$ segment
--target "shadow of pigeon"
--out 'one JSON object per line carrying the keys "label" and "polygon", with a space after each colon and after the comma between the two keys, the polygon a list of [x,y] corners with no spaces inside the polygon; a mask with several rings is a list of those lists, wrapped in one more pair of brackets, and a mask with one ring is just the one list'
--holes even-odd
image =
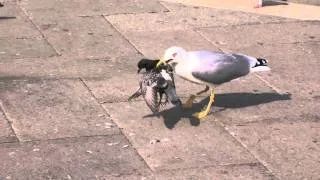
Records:
{"label": "shadow of pigeon", "polygon": [[[261,104],[269,103],[274,101],[291,100],[291,94],[286,94],[282,95],[277,93],[229,93],[225,94],[216,94],[215,99],[214,107],[211,109],[215,111],[209,114],[223,111],[227,109],[238,108],[242,108],[251,106],[255,106]],[[197,103],[194,103],[192,108],[188,109],[183,109],[182,107],[176,106],[162,111],[156,114],[150,114],[143,117],[144,118],[153,117],[157,116],[158,117],[163,117],[165,126],[169,129],[173,129],[175,126],[181,119],[185,118],[189,119],[192,126],[198,126],[201,121],[191,115],[200,111],[208,102],[209,98],[206,98]]]}

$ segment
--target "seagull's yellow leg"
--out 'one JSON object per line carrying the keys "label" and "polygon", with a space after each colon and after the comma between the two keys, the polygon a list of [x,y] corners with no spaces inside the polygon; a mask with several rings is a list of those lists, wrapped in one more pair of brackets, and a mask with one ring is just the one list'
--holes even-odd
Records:
{"label": "seagull's yellow leg", "polygon": [[196,97],[195,95],[191,94],[186,102],[187,103],[185,103],[181,106],[184,108],[191,108],[194,100]]}
{"label": "seagull's yellow leg", "polygon": [[207,106],[201,111],[197,113],[194,113],[193,116],[199,119],[202,119],[208,115],[211,109],[211,107],[214,101],[215,96],[214,91],[212,88],[211,91],[209,102]]}

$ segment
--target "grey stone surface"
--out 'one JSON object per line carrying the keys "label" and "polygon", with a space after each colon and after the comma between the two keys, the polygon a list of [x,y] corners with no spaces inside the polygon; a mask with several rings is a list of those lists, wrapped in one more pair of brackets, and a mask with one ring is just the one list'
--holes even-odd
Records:
{"label": "grey stone surface", "polygon": [[10,60],[12,59],[7,59],[0,61],[0,67],[6,67],[4,68],[0,68],[0,79],[26,79],[31,78],[39,79],[43,78],[48,79],[66,79],[83,77],[89,79],[101,79],[113,77],[125,73],[136,73],[136,65],[142,56],[138,55],[132,55],[134,56],[121,57],[105,59],[101,59],[71,58],[62,57],[40,58],[32,58],[18,59]]}
{"label": "grey stone surface", "polygon": [[40,33],[28,18],[19,7],[16,3],[6,3],[4,8],[1,9],[0,14],[1,19],[0,22],[0,39],[11,37],[9,38],[15,38],[40,37],[41,35]]}
{"label": "grey stone surface", "polygon": [[156,171],[165,170],[172,170],[184,168],[198,168],[206,166],[251,163],[257,161],[239,144],[214,120],[202,121],[197,120],[191,117],[191,113],[196,109],[184,112],[176,108],[172,108],[164,111],[160,114],[160,119],[151,115],[150,118],[150,111],[146,106],[144,102],[137,102],[130,104],[125,102],[123,103],[105,103],[103,105],[112,118],[123,131],[133,145],[152,170]]}
{"label": "grey stone surface", "polygon": [[108,58],[113,57],[126,56],[137,53],[133,46],[126,41],[102,16],[82,17],[77,17],[65,15],[48,10],[49,11],[34,11],[30,14],[35,24],[39,27],[53,47],[61,54],[65,56],[94,58],[99,57]]}
{"label": "grey stone surface", "polygon": [[320,129],[319,117],[307,116],[304,117],[294,118],[264,119],[262,122],[245,124],[238,126],[231,126],[228,130],[252,152],[252,153],[281,179],[318,179],[320,176],[320,157],[319,153],[320,149],[319,142],[320,138],[319,127]]}
{"label": "grey stone surface", "polygon": [[191,30],[184,30],[182,31],[162,31],[160,32],[156,31],[134,32],[125,34],[129,40],[144,56],[152,58],[160,58],[163,54],[166,49],[172,46],[181,46],[188,50],[195,49],[195,48],[204,49],[219,50],[209,42],[204,39],[197,33]]}
{"label": "grey stone surface", "polygon": [[20,141],[40,140],[83,136],[112,134],[118,132],[118,128],[113,124],[111,120],[91,95],[89,92],[79,80],[51,80],[30,79],[26,80],[15,80],[1,81],[0,94],[3,109],[7,116]]}
{"label": "grey stone surface", "polygon": [[134,176],[141,177],[149,175],[149,171],[144,163],[132,148],[127,140],[121,135],[112,135],[114,136],[90,137],[74,138],[54,140],[33,142],[22,143],[0,144],[0,151],[2,163],[0,165],[0,173],[2,178],[7,179],[118,179],[122,177]]}
{"label": "grey stone surface", "polygon": [[242,26],[238,26],[206,28],[200,29],[199,32],[208,39],[212,42],[218,46],[223,49],[237,51],[243,48],[247,47],[262,46],[266,44],[283,44],[304,42],[313,41],[320,41],[320,33],[318,30],[320,27],[320,21],[313,21],[311,22],[294,22],[279,23],[265,24]]}
{"label": "grey stone surface", "polygon": [[0,58],[1,60],[6,59],[17,59],[35,57],[39,58],[40,57],[45,57],[54,56],[57,54],[54,50],[48,43],[45,39],[39,38],[25,38],[17,39],[13,37],[14,38],[1,38],[0,41],[0,47],[2,47],[0,51]]}
{"label": "grey stone surface", "polygon": [[211,179],[228,180],[232,179],[247,180],[271,180],[276,179],[270,172],[266,171],[264,167],[256,162],[251,164],[234,165],[224,166],[220,166],[208,167],[202,168],[188,169],[173,171],[168,171],[160,173],[155,175],[156,179],[178,180],[191,179]]}
{"label": "grey stone surface", "polygon": [[8,121],[5,117],[1,109],[0,110],[0,143],[7,142],[12,142],[17,141],[17,138],[15,136],[14,132],[13,132],[11,127]]}
{"label": "grey stone surface", "polygon": [[237,11],[217,9],[195,6],[191,6],[177,3],[161,2],[164,6],[170,10],[170,15],[180,19],[180,21],[195,27],[210,27],[225,26],[238,25],[251,24],[270,23],[281,22],[296,21],[295,19],[284,18],[280,17],[264,15],[260,15],[256,14]]}
{"label": "grey stone surface", "polygon": [[29,11],[40,10],[47,10],[49,9],[66,14],[79,15],[100,15],[105,14],[105,15],[109,14],[132,13],[157,12],[166,11],[168,10],[158,2],[154,0],[112,0],[107,1],[101,0],[85,1],[87,0],[73,0],[69,1],[57,0],[45,0],[41,1],[33,0],[22,0],[21,5]]}
{"label": "grey stone surface", "polygon": [[320,2],[317,0],[289,0],[289,2],[300,3],[305,4],[316,5],[320,6]]}
{"label": "grey stone surface", "polygon": [[[319,102],[320,92],[318,72],[319,46],[319,21],[303,21],[225,10],[188,6],[151,0],[110,1],[98,0],[72,0],[68,1],[56,0],[8,0],[1,9],[0,17],[0,160],[0,179],[270,179],[315,179],[319,177]],[[216,99],[210,115],[203,121],[196,120],[191,115],[201,109],[208,102],[207,93],[197,99],[193,108],[183,110],[177,107],[168,106],[157,115],[153,116],[141,98],[131,103],[125,101],[138,87],[138,77],[136,64],[143,55],[150,58],[159,58],[167,47],[178,45],[188,50],[204,49],[241,52],[255,56],[263,57],[269,60],[272,71],[249,76],[216,88]],[[178,93],[184,102],[188,95],[204,88],[176,77]],[[5,19],[10,16],[16,16],[16,19]]]}

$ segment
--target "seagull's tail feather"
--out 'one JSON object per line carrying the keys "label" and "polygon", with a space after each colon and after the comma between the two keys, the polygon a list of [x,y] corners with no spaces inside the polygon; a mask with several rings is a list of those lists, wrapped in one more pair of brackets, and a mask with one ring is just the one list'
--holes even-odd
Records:
{"label": "seagull's tail feather", "polygon": [[267,66],[267,62],[268,63],[266,59],[258,58],[257,59],[256,63],[250,70],[250,72],[256,72],[265,71],[269,71],[271,70],[270,67]]}

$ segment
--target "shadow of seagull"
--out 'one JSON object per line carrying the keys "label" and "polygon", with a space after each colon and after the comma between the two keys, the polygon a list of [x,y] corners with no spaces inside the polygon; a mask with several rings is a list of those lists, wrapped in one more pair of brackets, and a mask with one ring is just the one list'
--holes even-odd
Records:
{"label": "shadow of seagull", "polygon": [[[215,99],[214,107],[212,109],[213,112],[209,114],[223,111],[227,109],[238,108],[242,108],[251,106],[255,106],[261,104],[269,103],[274,101],[291,100],[291,94],[286,94],[282,95],[277,93],[228,93],[226,94],[216,94]],[[200,124],[200,120],[192,116],[192,114],[200,111],[208,102],[209,98],[206,98],[197,103],[194,103],[192,108],[188,109],[184,109],[181,107],[176,106],[162,111],[156,114],[150,114],[143,117],[143,118],[154,117],[163,117],[165,126],[169,129],[173,129],[178,122],[183,118],[189,118],[191,126],[197,126]]]}
{"label": "shadow of seagull", "polygon": [[287,2],[277,1],[264,1],[263,4],[263,6],[271,6],[284,5],[288,5],[288,3]]}
{"label": "shadow of seagull", "polygon": [[0,20],[5,20],[16,19],[16,17],[12,16],[0,16]]}

